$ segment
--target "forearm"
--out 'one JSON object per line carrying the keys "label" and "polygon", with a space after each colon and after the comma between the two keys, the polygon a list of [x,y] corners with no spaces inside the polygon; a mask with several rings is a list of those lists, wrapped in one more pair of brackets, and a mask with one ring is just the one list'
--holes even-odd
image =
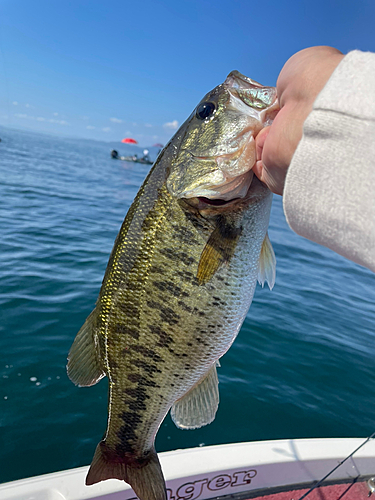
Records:
{"label": "forearm", "polygon": [[323,245],[352,260],[375,271],[375,91],[375,54],[354,52],[347,55],[341,62],[316,100],[312,111],[305,122],[303,136],[294,155],[287,174],[284,192],[284,209],[289,224],[293,230],[302,236]]}

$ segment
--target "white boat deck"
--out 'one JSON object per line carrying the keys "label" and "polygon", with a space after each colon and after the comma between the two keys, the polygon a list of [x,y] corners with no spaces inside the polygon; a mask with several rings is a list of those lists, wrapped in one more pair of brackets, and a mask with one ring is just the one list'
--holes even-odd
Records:
{"label": "white boat deck", "polygon": [[[323,439],[283,440],[221,445],[165,452],[159,454],[168,489],[168,500],[205,500],[230,495],[246,498],[239,494],[246,492],[251,497],[273,491],[306,487],[321,479],[364,442],[363,438],[351,438],[349,439]],[[85,486],[85,478],[88,467],[73,469],[11,482],[0,485],[0,500],[125,500],[136,499],[135,493],[126,483],[116,480],[109,480],[90,486]],[[354,479],[360,481],[375,476],[375,440],[370,440],[342,465],[328,478],[329,482],[349,482]]]}

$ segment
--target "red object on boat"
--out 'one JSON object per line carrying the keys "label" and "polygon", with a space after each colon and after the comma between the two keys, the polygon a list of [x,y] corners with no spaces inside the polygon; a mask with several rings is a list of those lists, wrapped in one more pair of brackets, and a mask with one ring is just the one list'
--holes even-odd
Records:
{"label": "red object on boat", "polygon": [[136,144],[138,143],[135,139],[131,138],[125,138],[120,142],[125,143],[132,144]]}

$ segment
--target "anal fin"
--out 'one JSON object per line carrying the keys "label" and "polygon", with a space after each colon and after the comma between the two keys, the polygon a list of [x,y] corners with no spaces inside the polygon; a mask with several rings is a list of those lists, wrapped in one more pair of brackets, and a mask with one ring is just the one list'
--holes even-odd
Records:
{"label": "anal fin", "polygon": [[219,403],[219,399],[218,380],[216,368],[216,363],[201,380],[188,392],[180,399],[174,403],[171,409],[171,417],[176,426],[181,429],[194,429],[199,428],[212,422],[215,418]]}

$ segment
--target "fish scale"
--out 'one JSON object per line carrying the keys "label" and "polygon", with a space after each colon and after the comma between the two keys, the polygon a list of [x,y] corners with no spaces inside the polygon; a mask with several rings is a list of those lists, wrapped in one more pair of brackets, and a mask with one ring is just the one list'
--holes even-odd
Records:
{"label": "fish scale", "polygon": [[[246,156],[252,147],[246,127],[260,130],[267,118],[251,107],[238,92],[238,84],[244,85],[241,95],[257,83],[236,73],[228,76],[226,82],[207,95],[159,156],[131,206],[115,241],[96,306],[77,335],[69,354],[68,373],[73,382],[85,386],[94,384],[105,375],[109,378],[108,420],[106,433],[98,445],[85,484],[93,484],[104,479],[117,478],[129,482],[141,500],[166,500],[164,479],[154,447],[155,436],[165,416],[170,409],[172,418],[179,428],[196,428],[209,423],[214,419],[219,400],[216,367],[218,360],[229,349],[237,334],[251,303],[257,279],[274,283],[274,256],[266,234],[272,197],[268,189],[251,174],[251,164],[246,168]],[[215,160],[209,151],[226,151],[225,142],[229,145],[224,162]],[[230,187],[211,184],[227,176]],[[240,99],[243,103],[237,117],[234,104]],[[243,113],[248,106],[249,116]],[[264,109],[273,107],[272,101]],[[198,115],[203,108],[203,118]]]}

